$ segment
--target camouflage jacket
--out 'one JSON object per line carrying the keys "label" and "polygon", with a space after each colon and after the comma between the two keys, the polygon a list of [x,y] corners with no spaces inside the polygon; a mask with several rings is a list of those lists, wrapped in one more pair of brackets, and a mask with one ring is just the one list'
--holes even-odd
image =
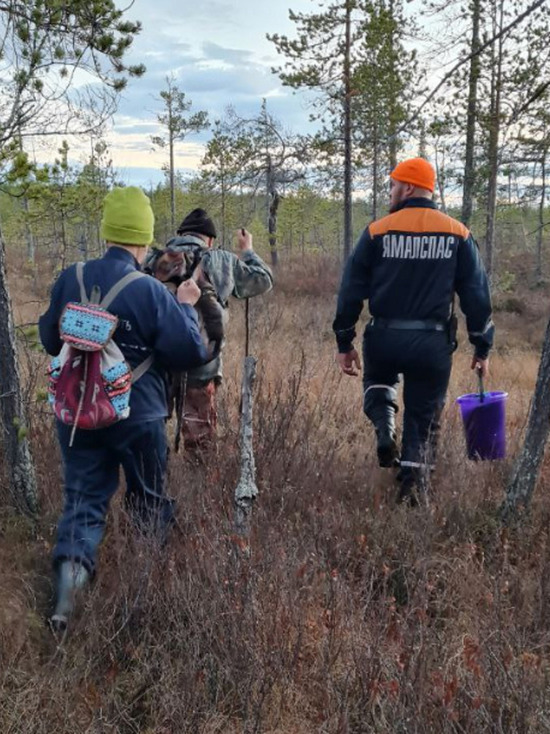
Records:
{"label": "camouflage jacket", "polygon": [[[143,267],[146,272],[154,273],[155,263],[166,250],[184,253],[187,267],[186,277],[189,277],[200,261],[202,272],[214,290],[218,301],[224,310],[224,320],[227,321],[227,308],[230,295],[240,299],[244,299],[260,295],[269,291],[273,286],[273,277],[270,269],[257,254],[251,251],[244,252],[240,258],[232,252],[221,249],[208,249],[202,239],[193,235],[188,234],[171,238],[163,251],[154,248]],[[187,377],[190,382],[200,384],[214,379],[219,381],[222,377],[222,357],[220,352],[213,360],[189,372]]]}

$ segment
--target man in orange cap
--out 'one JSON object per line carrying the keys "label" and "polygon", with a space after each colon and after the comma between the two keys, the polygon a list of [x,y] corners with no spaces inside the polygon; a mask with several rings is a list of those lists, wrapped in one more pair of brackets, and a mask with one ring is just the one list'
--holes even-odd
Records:
{"label": "man in orange cap", "polygon": [[[488,279],[474,239],[464,225],[439,211],[432,200],[435,183],[435,171],[427,159],[416,158],[402,161],[391,174],[390,214],[370,224],[363,233],[346,265],[339,293],[336,317],[333,324],[338,346],[337,362],[344,373],[353,376],[359,374],[360,358],[353,345],[356,334],[355,325],[362,310],[364,301],[368,301],[371,318],[364,335],[364,411],[376,430],[378,461],[382,467],[400,466],[400,501],[417,502],[419,493],[425,492],[451,369],[452,353],[456,347],[456,320],[453,307],[454,293],[458,294],[461,308],[465,315],[470,341],[475,349],[471,367],[486,375],[494,331]],[[395,423],[397,386],[401,373],[404,378],[404,420],[401,453],[397,446]]]}

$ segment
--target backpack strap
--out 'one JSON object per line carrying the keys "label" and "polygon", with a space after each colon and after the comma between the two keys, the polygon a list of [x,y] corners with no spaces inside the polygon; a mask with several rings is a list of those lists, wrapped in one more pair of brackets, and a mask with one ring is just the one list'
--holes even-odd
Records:
{"label": "backpack strap", "polygon": [[[107,309],[115,298],[132,282],[142,277],[146,277],[144,273],[135,270],[128,273],[109,290],[99,305],[103,308]],[[132,384],[138,381],[150,368],[154,362],[154,356],[152,353],[132,371],[132,376],[131,380]]]}
{"label": "backpack strap", "polygon": [[133,281],[146,275],[139,271],[133,271],[127,274],[112,287],[101,301],[99,299],[99,293],[94,285],[92,292],[92,297],[88,298],[83,280],[84,266],[84,262],[76,262],[76,276],[80,291],[80,303],[87,304],[93,303],[107,309],[113,301],[127,285]]}
{"label": "backpack strap", "polygon": [[102,308],[107,309],[115,298],[133,281],[143,277],[146,277],[144,273],[135,270],[127,274],[110,289],[99,304]]}
{"label": "backpack strap", "polygon": [[132,371],[132,376],[131,381],[133,385],[136,382],[146,373],[153,364],[154,360],[153,354],[151,354]]}
{"label": "backpack strap", "polygon": [[80,290],[80,300],[82,304],[88,304],[89,302],[86,292],[83,279],[84,263],[82,262],[76,262],[76,276],[77,280]]}

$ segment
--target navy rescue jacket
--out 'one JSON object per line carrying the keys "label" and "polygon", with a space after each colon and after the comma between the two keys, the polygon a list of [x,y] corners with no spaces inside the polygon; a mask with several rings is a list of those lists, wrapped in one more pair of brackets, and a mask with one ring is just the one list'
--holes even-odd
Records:
{"label": "navy rescue jacket", "polygon": [[419,197],[405,200],[398,210],[370,224],[362,234],[345,267],[338,298],[336,317],[333,324],[340,353],[351,352],[356,334],[355,325],[362,310],[364,300],[368,301],[370,313],[375,318],[407,320],[427,320],[447,323],[450,317],[454,293],[458,295],[461,309],[465,315],[470,342],[474,345],[476,357],[483,359],[487,357],[493,343],[494,330],[489,283],[475,240],[464,225],[438,210],[431,200]]}
{"label": "navy rescue jacket", "polygon": [[[207,354],[201,338],[195,310],[192,306],[178,303],[174,296],[157,280],[145,276],[131,282],[111,303],[108,310],[120,319],[113,337],[131,368],[135,368],[150,355],[154,355],[154,364],[132,387],[130,399],[130,415],[127,422],[154,420],[168,416],[167,397],[167,370],[187,370],[206,362]],[[59,319],[66,304],[71,301],[80,302],[80,294],[74,264],[62,272],[52,288],[50,305],[39,321],[40,338],[47,352],[55,357],[60,351],[63,343],[59,335]],[[139,264],[130,253],[119,247],[111,246],[102,258],[89,261],[84,266],[84,284],[88,298],[94,285],[98,286],[103,297],[112,286],[133,270],[139,270]]]}

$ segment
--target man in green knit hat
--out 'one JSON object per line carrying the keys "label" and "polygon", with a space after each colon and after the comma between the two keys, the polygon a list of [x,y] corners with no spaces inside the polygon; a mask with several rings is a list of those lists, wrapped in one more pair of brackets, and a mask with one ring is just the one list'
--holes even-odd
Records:
{"label": "man in green knit hat", "polygon": [[173,501],[165,495],[167,448],[165,421],[168,413],[166,380],[168,371],[190,369],[202,364],[207,358],[193,306],[201,294],[193,280],[183,282],[173,295],[158,281],[141,273],[140,266],[153,239],[154,217],[148,197],[137,187],[113,189],[105,198],[101,230],[107,249],[103,258],[89,261],[83,266],[81,290],[77,268],[74,264],[62,272],[53,287],[49,308],[39,321],[41,340],[48,354],[58,355],[63,345],[59,329],[60,316],[68,302],[85,303],[93,292],[102,298],[124,278],[127,285],[114,296],[107,310],[119,318],[113,338],[133,372],[141,366],[142,376],[133,382],[130,394],[130,415],[106,428],[76,431],[71,442],[72,427],[57,419],[57,430],[64,465],[65,505],[59,525],[53,557],[57,578],[56,607],[50,623],[57,629],[65,629],[72,610],[74,593],[95,574],[97,550],[103,536],[109,503],[118,486],[120,466],[125,472],[127,506],[142,528],[154,527],[163,534],[173,520]]}

